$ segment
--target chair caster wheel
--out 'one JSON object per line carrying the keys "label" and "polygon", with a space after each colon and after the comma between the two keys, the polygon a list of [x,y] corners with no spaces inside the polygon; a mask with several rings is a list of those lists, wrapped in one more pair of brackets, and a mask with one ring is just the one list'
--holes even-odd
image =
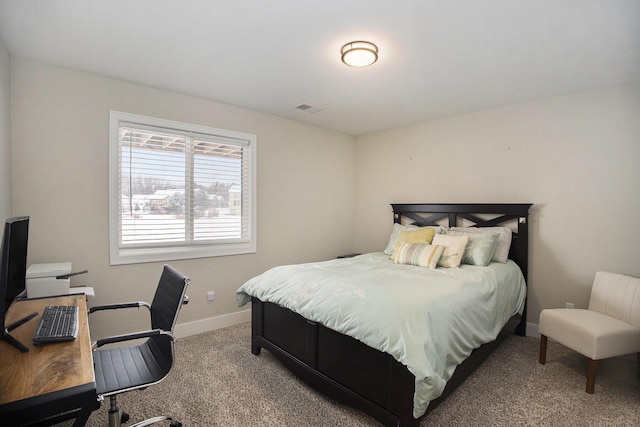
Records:
{"label": "chair caster wheel", "polygon": [[182,423],[178,421],[173,421],[170,423],[170,427],[182,427]]}
{"label": "chair caster wheel", "polygon": [[123,424],[128,422],[130,418],[129,414],[125,412],[122,412],[120,421],[122,425]]}

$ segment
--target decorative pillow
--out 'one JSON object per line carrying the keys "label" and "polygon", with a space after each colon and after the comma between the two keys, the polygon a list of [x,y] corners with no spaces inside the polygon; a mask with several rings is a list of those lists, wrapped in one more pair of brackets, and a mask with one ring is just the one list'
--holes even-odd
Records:
{"label": "decorative pillow", "polygon": [[506,263],[508,259],[512,238],[512,229],[507,227],[471,227],[467,228],[463,227],[452,227],[451,231],[461,231],[467,233],[498,233],[499,235],[496,247],[493,255],[491,261]]}
{"label": "decorative pillow", "polygon": [[420,243],[402,243],[399,247],[395,257],[393,260],[395,264],[405,264],[431,268],[436,268],[439,260],[443,252],[444,248],[443,246]]}
{"label": "decorative pillow", "polygon": [[420,228],[414,225],[402,225],[394,222],[392,232],[389,239],[388,243],[384,251],[385,255],[391,255],[395,247],[398,237],[402,231],[411,230],[415,230]]}
{"label": "decorative pillow", "polygon": [[389,259],[394,259],[397,251],[402,243],[420,243],[431,244],[432,241],[435,234],[435,230],[429,227],[426,227],[415,230],[406,230],[401,232],[398,237],[392,254]]}
{"label": "decorative pillow", "polygon": [[464,252],[469,240],[469,235],[459,236],[440,234],[436,234],[432,242],[433,245],[440,245],[445,246],[441,257],[438,263],[438,266],[449,268],[456,268],[460,266]]}
{"label": "decorative pillow", "polygon": [[444,232],[444,228],[440,226],[431,226],[421,227],[414,225],[405,225],[394,223],[392,231],[387,245],[384,251],[385,255],[392,255],[395,248],[398,237],[402,231],[412,230],[423,229],[427,228],[434,229],[436,234]]}
{"label": "decorative pillow", "polygon": [[480,266],[486,266],[490,263],[498,241],[499,235],[498,233],[470,233],[454,231],[448,231],[447,234],[456,236],[463,235],[469,235],[469,241],[466,247],[462,260],[462,264],[466,264]]}

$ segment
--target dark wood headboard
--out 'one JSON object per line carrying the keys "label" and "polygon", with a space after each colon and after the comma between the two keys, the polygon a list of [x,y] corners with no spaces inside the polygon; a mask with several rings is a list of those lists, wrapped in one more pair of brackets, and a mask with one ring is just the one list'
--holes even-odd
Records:
{"label": "dark wood headboard", "polygon": [[[392,204],[395,223],[406,224],[413,224],[421,226],[434,225],[441,225],[451,227],[483,227],[502,226],[511,228],[513,232],[509,256],[520,268],[528,285],[528,212],[532,204],[458,204],[454,203],[444,204],[437,204],[426,203],[422,204]],[[524,336],[526,325],[526,306],[521,323],[516,333]]]}

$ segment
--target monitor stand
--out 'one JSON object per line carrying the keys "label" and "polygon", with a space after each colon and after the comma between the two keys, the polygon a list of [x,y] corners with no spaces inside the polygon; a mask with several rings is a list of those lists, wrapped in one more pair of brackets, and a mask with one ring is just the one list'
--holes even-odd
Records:
{"label": "monitor stand", "polygon": [[34,312],[23,318],[6,326],[0,339],[8,343],[17,349],[22,352],[28,352],[28,348],[16,339],[10,335],[10,332],[25,323],[34,318],[38,315],[38,312]]}

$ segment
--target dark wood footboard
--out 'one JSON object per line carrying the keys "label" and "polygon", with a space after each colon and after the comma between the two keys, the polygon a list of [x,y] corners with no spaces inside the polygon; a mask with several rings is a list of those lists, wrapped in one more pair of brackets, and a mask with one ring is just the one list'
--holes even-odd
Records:
{"label": "dark wood footboard", "polygon": [[[415,378],[402,363],[398,362],[390,355],[372,348],[355,339],[332,330],[277,305],[252,298],[252,353],[258,355],[263,347],[268,350],[299,378],[319,391],[335,400],[365,412],[386,426],[418,427],[420,421],[413,418],[413,397],[415,386]],[[442,396],[430,403],[427,413],[432,410],[482,363],[506,336],[513,333],[520,322],[520,315],[510,321],[496,340],[477,349],[456,370],[454,375],[449,381]]]}
{"label": "dark wood footboard", "polygon": [[414,377],[405,366],[398,362],[390,355],[374,349],[348,336],[336,332],[277,305],[252,298],[252,354],[259,354],[262,348],[267,349],[298,377],[319,391],[337,401],[363,411],[387,426],[416,426],[420,423],[412,417],[413,405]]}

